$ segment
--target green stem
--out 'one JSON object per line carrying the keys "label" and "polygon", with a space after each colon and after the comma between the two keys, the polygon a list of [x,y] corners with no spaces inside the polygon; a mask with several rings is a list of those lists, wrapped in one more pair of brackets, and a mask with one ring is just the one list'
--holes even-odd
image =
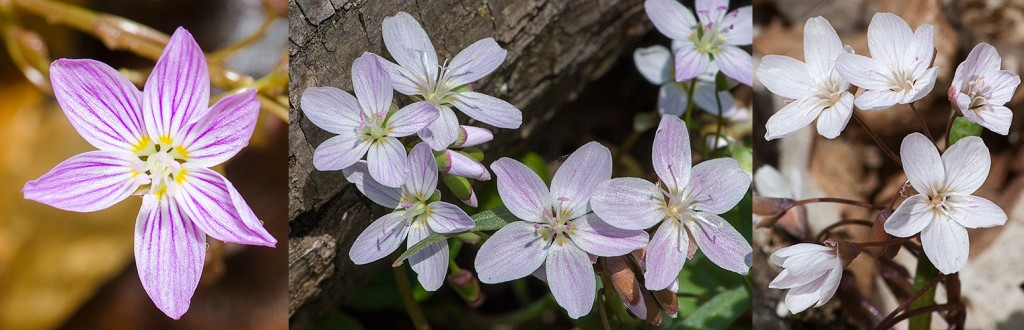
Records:
{"label": "green stem", "polygon": [[687,91],[687,105],[685,113],[685,121],[688,128],[692,128],[697,127],[693,121],[692,116],[692,111],[694,103],[693,99],[693,95],[695,90],[696,82],[695,80],[691,80],[690,85]]}
{"label": "green stem", "polygon": [[[935,277],[939,275],[938,271],[927,258],[919,257],[914,280],[914,289],[919,290],[927,286]],[[909,330],[926,330],[930,328],[931,322],[931,313],[925,313],[909,318]],[[934,304],[935,288],[933,285],[930,289],[913,302],[910,306],[911,310],[917,309],[929,306]]]}
{"label": "green stem", "polygon": [[718,111],[717,116],[717,126],[715,136],[715,141],[710,151],[706,151],[707,155],[705,155],[704,160],[709,159],[709,156],[713,154],[713,152],[717,150],[718,146],[721,136],[721,132],[724,120],[723,119],[723,112],[722,105],[720,99],[719,91],[715,90],[715,97]]}
{"label": "green stem", "polygon": [[416,302],[413,296],[408,274],[405,266],[393,267],[396,282],[399,292],[407,313],[408,313],[412,322],[417,330],[429,330],[430,326],[420,307]]}

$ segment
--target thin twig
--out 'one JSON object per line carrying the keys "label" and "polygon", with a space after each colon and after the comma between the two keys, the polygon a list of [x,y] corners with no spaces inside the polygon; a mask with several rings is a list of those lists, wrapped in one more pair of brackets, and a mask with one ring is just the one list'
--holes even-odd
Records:
{"label": "thin twig", "polygon": [[885,326],[898,316],[897,314],[904,310],[908,309],[912,303],[925,293],[937,285],[946,275],[940,275],[935,277],[934,277],[924,286],[913,294],[910,298],[905,301],[879,323],[879,326],[875,329],[887,329],[892,326],[886,327]]}
{"label": "thin twig", "polygon": [[870,203],[846,199],[841,198],[827,197],[822,197],[820,198],[813,198],[795,201],[792,207],[808,204],[815,203],[838,203],[851,205],[871,209],[878,210],[882,210],[886,207],[875,205]]}
{"label": "thin twig", "polygon": [[945,148],[947,149],[950,147],[951,143],[951,129],[955,122],[955,120],[958,116],[957,112],[955,110],[950,116],[946,129],[945,137],[946,141],[946,145]]}
{"label": "thin twig", "polygon": [[961,309],[964,307],[962,303],[949,303],[945,304],[934,305],[911,310],[897,316],[888,321],[884,320],[876,329],[887,329],[891,328],[901,321],[919,315],[949,310],[951,311]]}
{"label": "thin twig", "polygon": [[848,225],[860,225],[865,226],[869,228],[873,226],[873,222],[866,220],[842,220],[826,227],[822,230],[816,238],[814,242],[822,242],[826,235],[832,230],[838,227]]}
{"label": "thin twig", "polygon": [[856,244],[863,246],[884,246],[897,244],[901,244],[905,241],[909,240],[911,238],[895,238],[891,239],[880,241],[860,242]]}
{"label": "thin twig", "polygon": [[909,105],[919,120],[926,136],[927,136],[929,140],[934,142],[935,141],[928,127],[924,118],[921,114],[916,108],[916,107],[912,101]]}
{"label": "thin twig", "polygon": [[868,133],[872,137],[875,142],[891,159],[897,163],[897,165],[902,166],[902,163],[900,158],[893,150],[883,143],[881,139],[863,120],[857,113],[855,110],[853,113],[853,117]]}

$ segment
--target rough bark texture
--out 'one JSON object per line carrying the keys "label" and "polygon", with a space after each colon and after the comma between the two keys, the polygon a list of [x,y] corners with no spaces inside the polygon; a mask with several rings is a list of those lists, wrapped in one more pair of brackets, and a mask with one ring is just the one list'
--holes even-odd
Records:
{"label": "rough bark texture", "polygon": [[331,135],[314,126],[298,110],[303,89],[312,86],[332,86],[351,91],[350,69],[352,61],[364,52],[373,52],[389,58],[382,41],[380,25],[384,17],[403,11],[409,12],[423,24],[441,58],[451,58],[460,50],[481,38],[494,37],[509,53],[501,68],[475,85],[474,89],[507,100],[524,111],[524,124],[520,130],[498,130],[491,151],[526,138],[536,126],[552,116],[559,107],[574,99],[588,82],[601,76],[632,43],[652,28],[643,11],[642,0],[582,0],[400,1],[290,0],[291,121],[289,166],[290,182],[289,290],[291,326],[306,327],[344,300],[353,287],[383,269],[385,262],[378,262],[375,267],[356,267],[347,257],[349,248],[362,229],[387,211],[364,198],[337,172],[318,172],[312,165],[313,150]]}

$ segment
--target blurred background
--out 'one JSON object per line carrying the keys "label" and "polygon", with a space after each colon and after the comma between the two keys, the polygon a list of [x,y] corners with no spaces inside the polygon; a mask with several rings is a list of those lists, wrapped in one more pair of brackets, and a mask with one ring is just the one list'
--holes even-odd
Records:
{"label": "blurred background", "polygon": [[[44,0],[0,0],[0,118],[0,242],[0,329],[98,328],[105,329],[209,329],[213,328],[280,329],[287,327],[287,289],[286,158],[287,150],[286,123],[280,115],[286,107],[287,63],[284,50],[287,44],[287,7],[284,1],[238,0],[211,1],[193,0],[71,0],[64,2]],[[226,174],[278,242],[277,249],[228,245],[211,240],[203,276],[187,314],[175,322],[156,309],[143,289],[133,261],[133,230],[141,199],[134,196],[106,210],[90,213],[72,213],[23,199],[20,190],[26,181],[35,179],[72,155],[95,149],[77,134],[52,96],[47,69],[51,61],[58,58],[92,58],[106,63],[130,77],[140,89],[155,62],[154,54],[139,50],[162,37],[136,28],[141,25],[161,32],[163,40],[180,25],[191,31],[215,68],[213,96],[236,88],[257,87],[264,107],[250,145],[229,162],[214,169]]]}
{"label": "blurred background", "polygon": [[[911,0],[905,1],[859,0],[836,1],[756,0],[755,5],[754,67],[762,56],[772,54],[784,55],[803,60],[803,24],[809,17],[822,16],[829,20],[843,41],[860,54],[868,55],[866,31],[872,15],[877,12],[892,12],[906,20],[913,29],[926,22],[935,26],[936,66],[940,67],[936,84],[930,95],[916,103],[936,138],[944,131],[951,108],[946,96],[955,69],[977,43],[986,42],[995,46],[1002,57],[1002,69],[1020,74],[1024,52],[1024,2],[1008,0]],[[970,257],[960,276],[964,300],[967,306],[967,328],[994,329],[1019,329],[1024,327],[1024,259],[1019,258],[1019,252],[1024,250],[1024,213],[1022,190],[1024,186],[1024,155],[1021,138],[1022,116],[1017,110],[1008,137],[986,131],[981,135],[992,154],[992,168],[987,180],[976,194],[994,201],[1005,210],[1009,218],[1005,226],[970,231],[971,246]],[[754,168],[769,164],[779,169],[798,198],[829,196],[888,204],[906,178],[899,167],[887,158],[856,121],[851,120],[842,135],[833,140],[824,139],[810,126],[789,137],[770,142],[763,141],[765,121],[785,104],[781,98],[770,93],[754,79]],[[848,328],[871,327],[870,320],[884,317],[901,303],[878,275],[883,271],[874,260],[862,256],[853,262],[837,296],[825,305],[793,316],[778,303],[784,296],[784,290],[767,289],[767,285],[782,269],[767,263],[767,256],[777,249],[796,243],[799,239],[777,228],[755,230],[754,323],[769,329],[831,327]],[[921,130],[918,120],[907,105],[898,105],[890,109],[872,112],[855,110],[882,138],[884,143],[898,152],[900,143],[907,134]],[[863,209],[835,204],[817,204],[806,207],[806,221],[812,235],[841,219],[872,219],[872,215]],[[858,241],[870,241],[868,227],[846,226],[840,234]],[[902,251],[894,260],[913,274],[916,259]],[[1019,88],[1007,107],[1015,110],[1023,104]],[[933,317],[932,328],[947,328],[940,317]],[[937,301],[944,301],[944,292],[940,288]]]}

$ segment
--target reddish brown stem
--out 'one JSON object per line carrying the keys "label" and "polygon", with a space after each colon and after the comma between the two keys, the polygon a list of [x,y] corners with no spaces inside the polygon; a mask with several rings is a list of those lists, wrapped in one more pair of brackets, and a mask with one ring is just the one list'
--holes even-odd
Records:
{"label": "reddish brown stem", "polygon": [[854,110],[853,117],[868,133],[872,138],[877,145],[894,161],[900,166],[903,166],[900,158],[892,149],[885,145],[877,133],[872,130]]}
{"label": "reddish brown stem", "polygon": [[863,220],[842,220],[826,227],[822,230],[816,238],[814,242],[822,242],[826,235],[832,230],[841,226],[850,225],[860,225],[865,226],[870,228],[874,225],[871,221]]}
{"label": "reddish brown stem", "polygon": [[913,102],[909,104],[911,108],[919,120],[926,136],[927,136],[929,140],[934,142],[935,141],[928,127],[924,118],[921,114],[916,108],[916,107]]}
{"label": "reddish brown stem", "polygon": [[822,197],[820,198],[813,198],[796,201],[793,205],[794,207],[796,206],[808,204],[813,203],[838,203],[851,205],[871,209],[879,210],[886,209],[882,206],[878,206],[870,203],[846,199],[841,198],[827,197]]}
{"label": "reddish brown stem", "polygon": [[892,321],[899,317],[899,313],[908,309],[911,304],[920,297],[937,285],[941,280],[945,278],[945,275],[940,275],[933,278],[924,286],[913,294],[910,298],[906,300],[885,318],[879,324],[875,329],[889,329],[894,322]]}

